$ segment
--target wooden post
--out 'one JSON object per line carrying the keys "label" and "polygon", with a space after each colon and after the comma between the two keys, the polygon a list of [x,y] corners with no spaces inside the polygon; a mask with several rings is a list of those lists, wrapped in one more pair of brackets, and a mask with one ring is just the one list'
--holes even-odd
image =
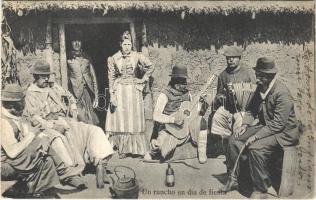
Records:
{"label": "wooden post", "polygon": [[295,185],[296,183],[296,173],[298,162],[298,155],[296,146],[291,146],[293,147],[284,147],[284,154],[283,158],[282,171],[280,188],[278,193],[279,197],[284,198],[289,196],[293,194]]}
{"label": "wooden post", "polygon": [[59,29],[60,53],[60,66],[61,80],[61,84],[64,89],[68,90],[68,81],[67,68],[66,51],[65,31],[65,27],[64,24],[59,24]]}
{"label": "wooden post", "polygon": [[149,55],[148,49],[147,44],[148,46],[147,39],[147,34],[146,25],[144,21],[143,20],[142,27],[142,45],[141,50],[144,56],[145,55],[147,58]]}
{"label": "wooden post", "polygon": [[134,22],[130,22],[129,27],[130,25],[130,29],[132,40],[133,50],[136,51],[137,51],[136,42],[136,34]]}
{"label": "wooden post", "polygon": [[[149,93],[147,93],[144,99],[145,111],[146,129],[146,135],[147,141],[149,144],[152,137],[154,125],[153,116],[153,95],[151,87]],[[142,38],[141,51],[144,56],[149,57],[149,52],[147,46],[147,38],[146,25],[144,21],[142,23]],[[150,83],[147,83],[148,85],[147,85],[149,89],[149,84]]]}
{"label": "wooden post", "polygon": [[46,60],[50,65],[53,70],[53,59],[52,42],[52,22],[51,15],[49,12],[47,20],[46,33],[46,47],[45,52]]}

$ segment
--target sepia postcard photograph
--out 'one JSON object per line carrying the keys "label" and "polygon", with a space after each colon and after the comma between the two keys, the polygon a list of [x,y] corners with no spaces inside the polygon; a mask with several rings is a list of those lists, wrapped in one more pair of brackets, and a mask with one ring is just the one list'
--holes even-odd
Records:
{"label": "sepia postcard photograph", "polygon": [[262,0],[209,0],[175,1],[133,0],[1,0],[1,85],[0,89],[1,199],[199,199],[315,199],[315,134],[316,128],[315,73],[315,2],[311,0]]}

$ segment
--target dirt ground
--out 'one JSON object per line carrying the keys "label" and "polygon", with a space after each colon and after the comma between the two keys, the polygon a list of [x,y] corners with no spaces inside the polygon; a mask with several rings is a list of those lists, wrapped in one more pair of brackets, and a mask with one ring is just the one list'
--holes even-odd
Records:
{"label": "dirt ground", "polygon": [[[223,199],[229,198],[240,199],[247,198],[247,195],[241,194],[237,191],[233,191],[225,194],[217,192],[226,180],[226,168],[224,164],[225,159],[222,155],[216,158],[209,158],[206,164],[199,164],[196,158],[192,159],[188,159],[181,163],[172,163],[171,165],[174,170],[175,176],[175,187],[166,187],[164,183],[165,181],[165,175],[167,167],[167,163],[146,163],[139,159],[135,158],[118,159],[118,155],[115,153],[109,164],[108,168],[110,173],[116,165],[121,165],[128,166],[134,169],[136,173],[136,177],[140,187],[139,194],[139,198],[145,199],[152,198],[158,199],[173,198],[187,198],[210,199],[214,198]],[[104,189],[96,189],[96,182],[94,174],[86,174],[84,177],[88,184],[88,189],[78,192],[74,191],[70,188],[60,186],[58,193],[61,198],[72,199],[98,199],[111,198],[109,188],[110,184],[106,184]],[[303,184],[296,186],[294,195],[291,198],[311,198],[310,193]],[[1,182],[1,191],[3,192],[15,182]],[[127,176],[131,176],[130,172],[126,171],[123,173]],[[270,194],[270,198],[276,198],[276,197]],[[114,173],[111,176],[115,178]]]}

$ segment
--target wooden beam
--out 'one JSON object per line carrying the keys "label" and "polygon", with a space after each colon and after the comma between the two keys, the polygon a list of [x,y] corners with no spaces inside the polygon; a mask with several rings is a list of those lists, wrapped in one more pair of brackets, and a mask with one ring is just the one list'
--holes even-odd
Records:
{"label": "wooden beam", "polygon": [[136,51],[137,51],[136,42],[136,34],[134,22],[131,22],[129,23],[130,29],[132,40],[133,50]]}
{"label": "wooden beam", "polygon": [[65,31],[65,26],[64,24],[60,24],[58,25],[59,29],[59,37],[60,45],[60,66],[61,80],[61,84],[64,89],[68,90],[68,82],[67,67],[66,52],[66,48]]}
{"label": "wooden beam", "polygon": [[85,18],[55,18],[53,21],[53,23],[60,24],[60,23],[65,24],[93,24],[112,23],[129,23],[134,21],[136,19],[130,18],[111,17],[89,17]]}

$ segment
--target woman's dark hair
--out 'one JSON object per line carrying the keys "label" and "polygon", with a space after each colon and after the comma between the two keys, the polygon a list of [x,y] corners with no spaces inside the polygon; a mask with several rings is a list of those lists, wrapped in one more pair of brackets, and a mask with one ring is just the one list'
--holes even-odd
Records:
{"label": "woman's dark hair", "polygon": [[120,39],[120,43],[121,43],[125,40],[131,40],[131,38],[132,40],[131,35],[129,31],[124,31],[121,35]]}

